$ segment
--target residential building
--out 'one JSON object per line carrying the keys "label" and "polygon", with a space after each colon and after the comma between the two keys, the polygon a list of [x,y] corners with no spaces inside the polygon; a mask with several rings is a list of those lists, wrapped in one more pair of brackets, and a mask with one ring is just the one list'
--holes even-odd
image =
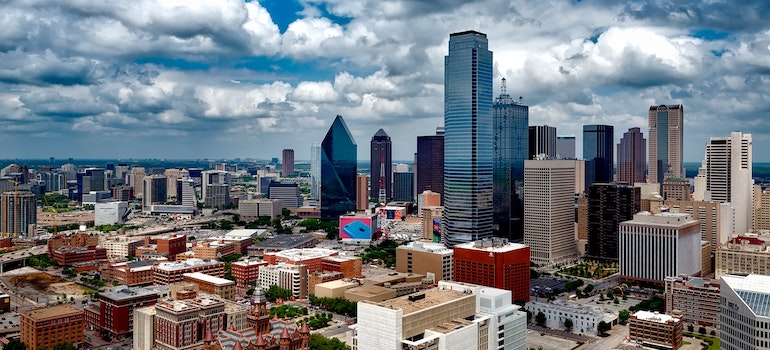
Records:
{"label": "residential building", "polygon": [[443,242],[450,246],[493,236],[492,202],[493,198],[492,174],[493,170],[493,141],[492,110],[493,94],[492,90],[493,62],[492,52],[488,50],[488,42],[485,34],[474,31],[467,31],[450,34],[449,45],[449,54],[445,56],[444,77],[444,141],[445,145],[444,162],[444,209],[442,223]]}
{"label": "residential building", "polygon": [[614,181],[614,151],[614,127],[610,125],[583,125],[583,158],[585,161],[585,187],[587,188],[594,183],[609,183]]}
{"label": "residential building", "polygon": [[602,307],[588,304],[577,303],[573,301],[556,300],[551,302],[535,301],[531,301],[526,304],[526,309],[534,316],[541,312],[546,316],[546,321],[545,326],[554,329],[566,329],[565,322],[568,319],[573,322],[571,333],[598,335],[598,325],[602,321],[611,325],[617,324],[618,314],[610,309],[606,309]]}
{"label": "residential building", "polygon": [[45,307],[19,313],[20,325],[20,342],[24,343],[28,349],[37,349],[46,348],[50,349],[59,344],[70,343],[79,348],[83,343],[84,321],[84,311],[68,304]]}
{"label": "residential building", "polygon": [[182,262],[164,262],[152,267],[153,275],[153,283],[156,285],[167,285],[169,284],[183,282],[185,273],[200,272],[217,277],[224,277],[224,262],[196,259],[192,258]]}
{"label": "residential building", "polygon": [[685,174],[683,165],[684,145],[683,105],[666,105],[650,106],[648,122],[649,130],[649,176],[650,182],[655,183],[662,184],[666,178],[684,178]]}
{"label": "residential building", "polygon": [[321,217],[328,220],[337,220],[339,216],[356,209],[356,196],[357,154],[357,145],[342,117],[338,115],[335,119],[327,133],[321,145],[321,181],[320,185]]}
{"label": "residential building", "polygon": [[282,167],[281,172],[282,176],[290,176],[294,175],[294,149],[283,149],[282,154],[282,161],[281,163]]}
{"label": "residential building", "polygon": [[749,232],[753,227],[753,207],[752,150],[752,141],[751,134],[743,134],[739,132],[732,132],[729,137],[712,137],[706,147],[706,152],[704,162],[706,166],[706,199],[724,203],[729,201],[734,209],[733,233],[742,233]]}
{"label": "residential building", "polygon": [[214,276],[199,272],[183,273],[183,281],[196,284],[201,292],[219,296],[221,298],[227,300],[235,300],[235,283],[234,281]]}
{"label": "residential building", "polygon": [[683,345],[683,337],[684,322],[680,317],[652,312],[640,310],[629,317],[629,338],[644,346],[656,348],[677,349]]}
{"label": "residential building", "polygon": [[300,299],[307,298],[309,293],[308,284],[308,267],[305,265],[292,265],[284,263],[278,263],[280,264],[263,266],[258,270],[260,287],[266,290],[273,285],[290,290],[294,298]]}
{"label": "residential building", "polygon": [[556,133],[556,127],[552,127],[547,125],[541,126],[528,126],[528,141],[529,139],[528,152],[528,157],[525,159],[539,159],[556,160],[556,142],[557,138]]}
{"label": "residential building", "polygon": [[618,261],[618,223],[633,219],[633,215],[640,211],[640,189],[626,185],[621,185],[605,183],[594,183],[589,187],[587,195],[587,212],[588,216],[587,225],[587,237],[586,256],[594,258]]}
{"label": "residential building", "polygon": [[683,274],[698,276],[702,269],[700,223],[688,214],[680,213],[668,213],[652,214],[648,212],[641,212],[634,215],[633,220],[622,222],[619,226],[620,241],[619,254],[620,279],[624,281],[631,281],[651,283],[663,286],[665,277]]}
{"label": "residential building", "polygon": [[770,276],[750,274],[745,276],[737,275],[725,275],[721,277],[720,290],[720,348],[726,350],[757,349],[765,349],[770,348],[770,315],[768,311],[768,291],[767,287],[770,283]]}
{"label": "residential building", "polygon": [[378,199],[384,195],[385,202],[393,197],[392,181],[394,181],[393,175],[392,158],[392,142],[390,137],[383,129],[379,129],[373,136],[370,143],[370,173],[372,181],[369,191],[369,198],[374,199]]}
{"label": "residential building", "polygon": [[[443,128],[438,127],[435,135],[421,136],[417,136],[417,150],[415,158],[415,163],[416,169],[414,169],[416,180],[416,192],[421,193],[427,190],[443,195],[444,191],[444,135]],[[441,199],[443,204],[443,197]]]}
{"label": "residential building", "polygon": [[647,159],[646,154],[647,144],[639,127],[633,127],[624,133],[617,147],[617,167],[618,171],[617,178],[617,182],[629,185],[636,183],[646,182],[646,163]]}
{"label": "residential building", "polygon": [[369,203],[368,191],[369,185],[369,176],[365,175],[356,175],[356,211],[363,211],[368,209]]}
{"label": "residential building", "polygon": [[525,160],[524,181],[526,190],[524,194],[524,244],[530,247],[530,261],[537,264],[551,264],[576,257],[574,225],[574,201],[576,184],[575,169],[576,161],[572,160]]}
{"label": "residential building", "polygon": [[414,172],[394,172],[393,175],[393,193],[392,197],[394,201],[415,202],[414,193]]}
{"label": "residential building", "polygon": [[521,241],[523,237],[523,197],[524,175],[524,163],[530,153],[528,142],[529,107],[523,104],[522,98],[514,99],[505,91],[505,78],[503,78],[501,94],[494,100],[493,107],[494,149],[493,180],[493,223],[497,230],[496,236],[508,239],[512,241]]}
{"label": "residential building", "polygon": [[672,314],[675,310],[679,310],[681,314],[680,318],[687,323],[709,327],[719,327],[719,308],[720,284],[718,280],[712,280],[689,276],[669,276],[665,278],[665,314]]}
{"label": "residential building", "polygon": [[117,286],[111,291],[99,293],[99,321],[100,331],[109,331],[112,337],[123,338],[130,336],[134,329],[134,312],[136,309],[153,305],[158,301],[159,297],[157,291],[145,288],[121,286]]}
{"label": "residential building", "polygon": [[529,283],[530,279],[530,248],[524,244],[510,243],[505,239],[491,238],[454,246],[454,277],[455,281],[497,288],[511,291],[512,300],[518,303],[528,302],[530,293]]}
{"label": "residential building", "polygon": [[575,150],[576,146],[575,137],[574,135],[557,135],[556,144],[556,159],[576,159],[576,154]]}
{"label": "residential building", "polygon": [[37,197],[33,192],[22,190],[3,192],[0,198],[0,236],[16,238],[21,237],[28,237],[35,232],[30,232],[30,225],[37,225]]}
{"label": "residential building", "polygon": [[437,282],[443,280],[454,280],[454,250],[446,248],[443,244],[435,243],[412,242],[407,245],[402,245],[396,248],[396,271],[402,273],[412,273],[423,274]]}

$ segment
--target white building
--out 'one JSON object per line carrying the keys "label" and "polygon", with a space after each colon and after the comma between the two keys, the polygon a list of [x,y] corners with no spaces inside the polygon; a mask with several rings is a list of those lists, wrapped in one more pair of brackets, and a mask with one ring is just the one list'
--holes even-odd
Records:
{"label": "white building", "polygon": [[271,265],[261,266],[258,271],[260,287],[266,290],[273,285],[290,290],[295,298],[306,298],[309,292],[308,288],[307,267],[304,265],[293,265],[284,263],[280,263],[275,265]]}
{"label": "white building", "polygon": [[197,205],[196,201],[195,184],[193,179],[189,177],[183,177],[176,182],[177,190],[176,189],[177,197],[177,204],[190,207],[196,207]]}
{"label": "white building", "polygon": [[526,160],[524,172],[524,243],[530,247],[531,261],[538,264],[550,264],[569,259],[576,257],[576,248],[574,222],[574,197],[576,186],[576,160]]}
{"label": "white building", "polygon": [[107,258],[125,258],[129,256],[135,256],[136,252],[136,248],[141,246],[144,242],[142,239],[120,235],[116,236],[109,236],[100,237],[99,245],[107,250]]}
{"label": "white building", "polygon": [[134,310],[133,315],[134,319],[133,323],[134,327],[133,338],[133,349],[138,350],[149,350],[153,349],[154,343],[154,336],[155,332],[154,323],[154,318],[156,314],[155,306],[149,306],[147,307],[139,308]]}
{"label": "white building", "polygon": [[111,202],[96,202],[94,208],[95,212],[94,221],[94,226],[107,225],[122,224],[128,212],[128,203],[123,201],[113,201]]}
{"label": "white building", "polygon": [[721,277],[720,292],[720,342],[721,349],[728,350],[751,349],[770,349],[770,296],[768,292],[770,285],[770,276],[756,275],[739,276],[735,275],[725,275]]}
{"label": "white building", "polygon": [[752,141],[751,134],[743,134],[739,132],[732,132],[729,137],[712,137],[706,147],[704,164],[706,181],[704,200],[711,200],[721,202],[730,202],[734,209],[734,225],[732,233],[740,233],[751,232],[753,227],[753,207],[752,150]]}
{"label": "white building", "polygon": [[700,222],[694,219],[689,214],[664,212],[657,214],[652,214],[648,212],[641,212],[634,215],[633,220],[623,222],[619,224],[619,263],[621,280],[654,283],[663,286],[666,276],[697,275],[701,272],[702,263],[701,258],[701,235]]}
{"label": "white building", "polygon": [[613,311],[607,310],[601,307],[578,303],[571,301],[556,300],[552,302],[547,302],[531,301],[526,304],[526,309],[532,313],[533,317],[541,312],[546,316],[546,327],[556,329],[566,329],[564,323],[568,318],[574,323],[571,332],[581,334],[598,334],[598,324],[603,321],[611,325],[617,324],[618,314]]}

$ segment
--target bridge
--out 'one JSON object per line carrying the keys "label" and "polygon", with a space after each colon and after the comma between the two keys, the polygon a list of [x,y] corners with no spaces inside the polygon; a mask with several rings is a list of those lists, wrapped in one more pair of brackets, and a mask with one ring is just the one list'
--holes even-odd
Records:
{"label": "bridge", "polygon": [[[0,273],[5,272],[6,268],[11,269],[26,266],[27,261],[30,256],[35,255],[47,254],[47,245],[40,246],[36,246],[28,249],[14,251],[10,252],[0,255]],[[21,265],[17,264],[21,263]]]}

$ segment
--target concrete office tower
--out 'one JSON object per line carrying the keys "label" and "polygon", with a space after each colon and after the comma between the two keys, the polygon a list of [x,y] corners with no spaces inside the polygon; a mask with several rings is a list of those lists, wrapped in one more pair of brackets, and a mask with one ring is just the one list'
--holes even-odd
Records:
{"label": "concrete office tower", "polygon": [[229,203],[229,182],[228,173],[224,171],[211,170],[202,172],[201,196],[205,205],[211,208],[223,207]]}
{"label": "concrete office tower", "polygon": [[282,176],[289,176],[294,175],[294,149],[283,149],[282,154],[282,170],[281,172]]}
{"label": "concrete office tower", "polygon": [[718,247],[722,244],[727,241],[731,233],[733,212],[731,205],[728,203],[723,203],[712,201],[688,201],[666,200],[662,203],[672,212],[686,213],[692,215],[694,219],[698,220],[701,225],[701,240],[709,242],[711,247],[711,256],[714,256]]}
{"label": "concrete office tower", "polygon": [[12,191],[3,193],[0,199],[0,210],[2,213],[0,217],[0,237],[28,237],[34,232],[29,232],[30,225],[37,223],[37,206],[36,208],[37,199],[36,195],[29,191]]}
{"label": "concrete office tower", "polygon": [[492,236],[493,226],[493,144],[492,109],[493,95],[492,88],[493,66],[493,54],[488,49],[487,36],[474,30],[450,34],[449,53],[445,58],[444,121],[445,126],[444,183],[443,242],[450,246]]}
{"label": "concrete office tower", "polygon": [[393,200],[397,201],[414,202],[414,173],[410,172],[397,172],[393,174],[394,176],[394,182],[393,187],[394,191],[393,196]]}
{"label": "concrete office tower", "polygon": [[546,125],[542,126],[528,126],[528,141],[529,139],[528,152],[528,159],[545,159],[556,160],[556,128]]}
{"label": "concrete office tower", "polygon": [[528,106],[524,105],[521,99],[513,99],[505,90],[505,79],[503,79],[502,92],[495,100],[493,106],[494,146],[493,185],[494,223],[497,231],[496,235],[514,241],[521,241],[523,237],[523,198],[524,162],[528,157],[529,152],[528,137]]}
{"label": "concrete office tower", "polygon": [[167,198],[167,178],[162,175],[153,175],[151,176],[145,176],[143,180],[143,210],[148,211],[150,210],[150,206],[154,204],[162,204],[166,202]]}
{"label": "concrete office tower", "polygon": [[142,197],[143,193],[143,180],[146,174],[144,167],[132,167],[129,173],[129,183],[134,189],[134,195],[137,197]]}
{"label": "concrete office tower", "polygon": [[369,201],[368,200],[369,176],[365,175],[357,175],[356,180],[356,211],[362,211],[367,209]]}
{"label": "concrete office tower", "polygon": [[632,185],[635,183],[645,182],[646,166],[646,142],[639,127],[634,127],[624,133],[617,147],[618,171],[617,182]]}
{"label": "concrete office tower", "polygon": [[613,174],[614,150],[614,127],[610,125],[583,125],[583,157],[585,161],[585,169],[586,173],[585,180],[585,184],[586,188],[594,183],[609,183],[614,181]]}
{"label": "concrete office tower", "polygon": [[701,257],[701,244],[700,223],[688,214],[663,212],[659,214],[652,214],[648,212],[643,212],[634,215],[633,220],[622,222],[619,226],[620,243],[619,254],[620,277],[622,281],[643,282],[663,286],[665,278],[669,276],[690,275],[698,275],[701,271],[702,264]]}
{"label": "concrete office tower", "polygon": [[283,208],[294,210],[302,206],[302,198],[299,187],[297,183],[271,181],[268,190],[268,198],[272,200],[278,200],[282,201]]}
{"label": "concrete office tower", "polygon": [[317,200],[319,199],[321,178],[321,143],[315,142],[311,147],[311,155],[310,188],[310,199]]}
{"label": "concrete office tower", "polygon": [[724,350],[767,349],[770,342],[770,333],[767,326],[770,322],[770,315],[768,311],[768,286],[770,286],[770,276],[756,275],[741,276],[737,275],[727,275],[721,277],[720,290],[720,348]]}
{"label": "concrete office tower", "polygon": [[683,165],[683,105],[660,105],[658,106],[650,106],[648,122],[649,128],[649,177],[648,175],[649,182],[662,184],[667,177],[683,178],[686,176]]}
{"label": "concrete office tower", "polygon": [[530,247],[531,261],[536,264],[547,265],[574,258],[576,254],[574,226],[575,171],[576,161],[572,160],[525,160],[524,181],[525,188],[524,199],[524,243]]}
{"label": "concrete office tower", "polygon": [[78,203],[82,203],[83,194],[87,194],[92,191],[104,191],[106,188],[106,177],[104,169],[100,168],[87,168],[83,172],[77,173],[77,191]]}
{"label": "concrete office tower", "polygon": [[587,199],[587,242],[586,255],[590,257],[618,261],[618,226],[620,222],[631,220],[640,209],[640,188],[623,185],[599,183],[589,186]]}
{"label": "concrete office tower", "polygon": [[576,154],[575,150],[576,146],[575,135],[565,135],[563,136],[557,136],[556,143],[556,159],[576,159]]}
{"label": "concrete office tower", "polygon": [[763,230],[770,230],[770,190],[764,190],[759,194],[761,198],[760,201],[760,207],[756,214],[756,231]]}
{"label": "concrete office tower", "polygon": [[342,117],[338,115],[335,119],[322,142],[321,149],[321,185],[320,189],[321,217],[328,220],[338,220],[339,216],[356,209],[356,187],[357,165],[357,145]]}
{"label": "concrete office tower", "polygon": [[427,190],[435,192],[443,195],[444,191],[444,136],[443,129],[437,128],[436,135],[422,136],[417,136],[417,150],[415,160],[416,192],[421,193]]}
{"label": "concrete office tower", "polygon": [[163,172],[167,179],[166,181],[167,187],[166,194],[168,200],[176,200],[179,195],[177,192],[177,180],[183,177],[183,172],[186,173],[188,171],[174,168],[172,169],[167,169]]}
{"label": "concrete office tower", "polygon": [[177,180],[177,204],[181,205],[186,206],[196,207],[196,203],[194,182],[190,177],[185,177]]}
{"label": "concrete office tower", "polygon": [[706,167],[706,199],[721,202],[730,202],[734,209],[734,223],[733,232],[739,234],[749,232],[753,227],[753,209],[752,148],[752,141],[751,134],[743,134],[739,132],[732,132],[729,137],[712,137],[706,147],[705,161]]}
{"label": "concrete office tower", "polygon": [[393,174],[392,151],[392,144],[391,139],[383,129],[379,129],[373,136],[370,143],[370,165],[371,184],[369,192],[369,198],[374,199],[379,199],[381,190],[385,190],[383,191],[385,202],[393,196],[392,188]]}

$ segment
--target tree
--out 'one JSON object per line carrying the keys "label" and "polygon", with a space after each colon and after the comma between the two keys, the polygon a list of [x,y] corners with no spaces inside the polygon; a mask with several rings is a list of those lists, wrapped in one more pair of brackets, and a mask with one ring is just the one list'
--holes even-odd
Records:
{"label": "tree", "polygon": [[27,349],[26,344],[23,343],[18,340],[10,340],[7,344],[3,346],[3,350],[25,350]]}
{"label": "tree", "polygon": [[350,348],[345,343],[341,341],[337,338],[327,338],[321,335],[322,334],[312,333],[310,336],[309,346],[311,350],[349,350]]}
{"label": "tree", "polygon": [[583,292],[586,294],[590,294],[593,290],[595,285],[589,284],[583,289]]}
{"label": "tree", "polygon": [[536,323],[541,326],[545,326],[546,320],[546,315],[541,311],[537,313],[535,317]]}
{"label": "tree", "polygon": [[611,331],[611,325],[608,323],[604,321],[600,321],[597,327],[600,337],[601,336],[605,335],[610,329]]}
{"label": "tree", "polygon": [[716,334],[715,330],[711,330],[709,334],[713,337],[717,335]]}
{"label": "tree", "polygon": [[612,299],[614,296],[613,292],[611,291],[613,290],[608,290],[606,294],[606,296],[608,299]]}
{"label": "tree", "polygon": [[568,319],[565,319],[564,324],[565,328],[569,331],[571,331],[573,327],[573,322],[570,318],[566,318]]}
{"label": "tree", "polygon": [[691,333],[694,332],[694,326],[691,324],[690,323],[687,327],[687,331]]}
{"label": "tree", "polygon": [[619,304],[619,300],[616,296],[613,301],[614,304]]}
{"label": "tree", "polygon": [[707,333],[707,329],[703,326],[700,326],[698,332],[699,333],[702,335],[705,335]]}
{"label": "tree", "polygon": [[282,288],[276,285],[271,285],[265,293],[266,299],[272,302],[276,301],[277,299],[281,299],[288,300],[292,296],[292,292],[290,290]]}
{"label": "tree", "polygon": [[630,313],[629,311],[624,309],[619,311],[619,319],[621,324],[625,324],[629,318],[630,317]]}

